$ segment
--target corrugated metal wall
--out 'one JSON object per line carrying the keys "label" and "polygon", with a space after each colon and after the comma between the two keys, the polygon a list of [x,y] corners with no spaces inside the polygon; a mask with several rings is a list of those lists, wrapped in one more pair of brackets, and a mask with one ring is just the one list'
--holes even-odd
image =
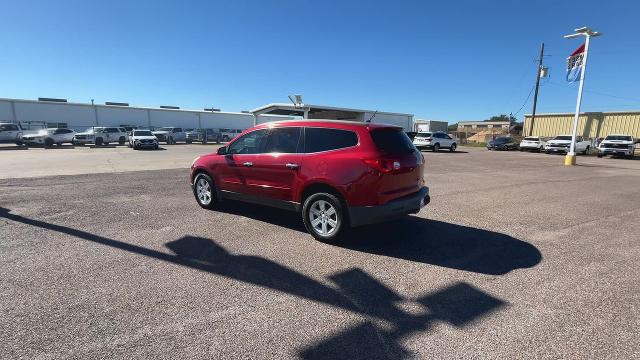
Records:
{"label": "corrugated metal wall", "polygon": [[[628,134],[640,139],[640,111],[638,112],[597,112],[581,113],[578,125],[578,135],[588,138],[594,138],[605,137],[610,134]],[[573,114],[537,114],[531,130],[531,116],[526,114],[525,119],[524,130],[526,135],[533,135],[537,136],[550,137],[563,134],[571,134],[574,116]]]}

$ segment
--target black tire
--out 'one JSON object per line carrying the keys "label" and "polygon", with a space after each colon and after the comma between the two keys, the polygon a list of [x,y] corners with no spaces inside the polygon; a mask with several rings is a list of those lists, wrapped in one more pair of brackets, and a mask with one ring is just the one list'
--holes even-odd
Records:
{"label": "black tire", "polygon": [[522,148],[520,148],[519,151],[522,152],[525,150]]}
{"label": "black tire", "polygon": [[154,150],[158,150],[159,148],[160,147],[156,144],[154,147]]}
{"label": "black tire", "polygon": [[434,152],[438,152],[440,149],[440,145],[441,144],[437,143],[433,146],[432,151]]}
{"label": "black tire", "polygon": [[16,145],[19,146],[21,146],[25,144],[21,141],[16,141]]}
{"label": "black tire", "polygon": [[191,139],[187,139],[185,140],[186,144],[191,144],[192,142],[192,140]]}
{"label": "black tire", "polygon": [[171,145],[175,143],[172,137],[169,137],[167,141],[167,144],[170,145]]}
{"label": "black tire", "polygon": [[[348,226],[348,221],[345,210],[339,198],[334,195],[327,193],[316,193],[309,196],[305,199],[301,215],[306,229],[315,239],[325,242],[336,242],[345,233]],[[324,205],[329,204],[331,208],[325,207],[328,213],[332,207],[334,213],[328,214],[323,212],[322,216],[315,219],[325,219],[318,224],[313,224],[311,218],[312,209],[318,211],[322,211],[321,207],[316,208],[320,201],[325,201]],[[329,230],[331,220],[337,224]],[[326,234],[322,234],[322,227],[329,232]],[[316,229],[316,225],[320,225],[321,229]]]}
{"label": "black tire", "polygon": [[101,138],[96,138],[95,140],[95,144],[96,146],[100,146],[103,145],[103,139]]}
{"label": "black tire", "polygon": [[47,147],[52,147],[54,143],[53,139],[49,138],[46,138],[44,141],[44,146]]}
{"label": "black tire", "polygon": [[[194,179],[193,192],[197,202],[202,208],[208,209],[212,209],[218,204],[218,200],[215,185],[213,181],[210,176],[205,173],[198,173]],[[208,183],[209,195],[207,198],[206,194],[206,187],[202,188],[199,186],[203,186],[204,182]]]}
{"label": "black tire", "polygon": [[453,143],[450,147],[450,152],[455,152],[457,146],[456,143]]}
{"label": "black tire", "polygon": [[550,154],[551,152],[548,150],[545,151],[546,154]]}
{"label": "black tire", "polygon": [[597,156],[598,158],[602,158],[604,156],[600,153],[598,153]]}
{"label": "black tire", "polygon": [[627,154],[627,159],[632,160],[634,159],[634,155],[633,153],[628,155]]}
{"label": "black tire", "polygon": [[120,137],[118,141],[119,145],[124,145],[126,140],[125,137]]}

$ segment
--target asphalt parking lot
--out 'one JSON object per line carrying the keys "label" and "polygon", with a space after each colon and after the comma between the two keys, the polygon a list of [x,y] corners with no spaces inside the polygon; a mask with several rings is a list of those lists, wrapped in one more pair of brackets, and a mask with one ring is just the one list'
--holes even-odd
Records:
{"label": "asphalt parking lot", "polygon": [[213,146],[181,145],[154,152],[134,152],[128,148],[0,150],[0,359],[115,358],[162,359],[295,358],[368,359],[433,358],[640,358],[640,273],[637,268],[640,257],[640,160],[578,158],[579,167],[563,167],[561,156],[462,148],[456,153],[426,153],[426,174],[433,201],[416,216],[352,231],[345,242],[332,245],[314,241],[293,213],[250,205],[227,203],[218,211],[203,210],[196,204],[187,181],[187,168],[195,155],[213,150]]}

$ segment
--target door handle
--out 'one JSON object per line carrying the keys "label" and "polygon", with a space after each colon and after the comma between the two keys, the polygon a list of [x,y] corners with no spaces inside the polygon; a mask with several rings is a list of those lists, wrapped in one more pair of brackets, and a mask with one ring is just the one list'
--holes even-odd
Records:
{"label": "door handle", "polygon": [[242,164],[246,167],[252,167],[253,165],[253,163],[251,162],[245,162]]}
{"label": "door handle", "polygon": [[289,169],[298,169],[299,167],[299,165],[294,163],[287,163],[285,166]]}

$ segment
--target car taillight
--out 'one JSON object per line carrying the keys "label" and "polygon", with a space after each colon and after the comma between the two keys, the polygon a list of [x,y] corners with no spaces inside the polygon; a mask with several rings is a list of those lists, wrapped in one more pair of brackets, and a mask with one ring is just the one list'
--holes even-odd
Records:
{"label": "car taillight", "polygon": [[425,140],[430,141],[432,140],[432,137],[429,137],[425,138]]}
{"label": "car taillight", "polygon": [[389,173],[400,168],[400,162],[388,159],[365,159],[363,162],[372,168],[382,173]]}

